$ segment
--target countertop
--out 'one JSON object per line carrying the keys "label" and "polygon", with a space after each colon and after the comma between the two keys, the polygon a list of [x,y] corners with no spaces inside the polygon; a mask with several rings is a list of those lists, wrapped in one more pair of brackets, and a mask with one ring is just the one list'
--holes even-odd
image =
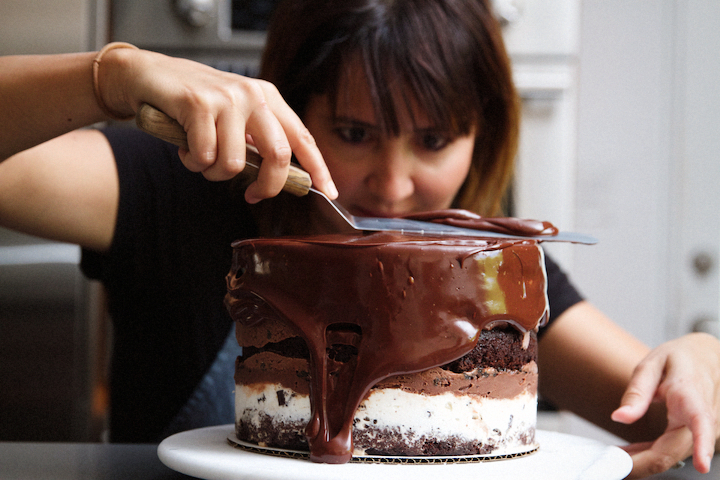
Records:
{"label": "countertop", "polygon": [[[1,442],[0,447],[0,478],[7,480],[50,480],[123,479],[174,480],[192,478],[173,471],[161,463],[157,455],[157,445],[137,444],[133,445],[89,443],[49,443]],[[720,479],[720,454],[714,458],[712,473],[705,475],[700,475],[689,462],[682,468],[651,477],[655,480],[713,480]]]}
{"label": "countertop", "polygon": [[66,443],[52,442],[1,442],[0,447],[0,477],[4,480],[122,480],[128,479],[143,480],[175,480],[193,478],[175,472],[162,464],[157,455],[157,445],[145,444]]}

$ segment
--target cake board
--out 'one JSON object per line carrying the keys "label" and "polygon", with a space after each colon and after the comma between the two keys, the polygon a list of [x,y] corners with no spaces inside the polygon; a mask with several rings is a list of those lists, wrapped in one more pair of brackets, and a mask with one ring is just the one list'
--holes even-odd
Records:
{"label": "cake board", "polygon": [[352,463],[340,465],[317,464],[307,460],[274,456],[246,451],[232,446],[227,439],[234,436],[234,424],[230,424],[181,432],[165,439],[158,447],[158,455],[161,461],[170,468],[184,474],[208,480],[323,480],[327,479],[362,480],[373,478],[388,480],[403,480],[409,478],[416,480],[435,480],[439,478],[496,480],[512,478],[567,480],[621,480],[632,470],[632,460],[626,452],[619,448],[586,438],[555,432],[538,430],[536,438],[540,446],[538,451],[529,455],[510,459],[475,463],[420,464]]}

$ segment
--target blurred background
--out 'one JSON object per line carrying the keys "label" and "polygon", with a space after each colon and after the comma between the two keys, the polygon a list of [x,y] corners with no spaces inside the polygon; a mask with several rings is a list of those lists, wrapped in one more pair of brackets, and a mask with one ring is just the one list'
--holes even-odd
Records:
{"label": "blurred background", "polygon": [[[501,20],[523,104],[523,122],[517,174],[513,188],[513,215],[553,221],[561,229],[589,233],[600,239],[598,246],[549,245],[548,251],[567,269],[583,293],[610,317],[651,346],[690,331],[719,332],[720,288],[718,268],[720,249],[720,95],[716,87],[720,72],[720,1],[701,0],[495,0],[495,7]],[[102,290],[79,274],[79,248],[0,230],[0,440],[101,441],[108,400],[104,377],[111,333],[104,315]],[[264,38],[263,31],[273,0],[5,0],[0,3],[0,55],[93,51],[110,41],[120,40],[173,55],[189,57],[225,70],[248,75],[256,73]],[[543,413],[539,427],[605,439],[605,434],[567,413]]]}

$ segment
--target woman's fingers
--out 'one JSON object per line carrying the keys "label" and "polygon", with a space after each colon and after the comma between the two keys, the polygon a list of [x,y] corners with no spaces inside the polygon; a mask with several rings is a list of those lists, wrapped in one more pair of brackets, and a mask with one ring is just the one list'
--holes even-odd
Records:
{"label": "woman's fingers", "polygon": [[662,387],[666,392],[665,397],[668,413],[668,429],[681,428],[687,428],[691,432],[693,461],[696,469],[703,473],[708,472],[715,447],[717,426],[712,401],[712,391],[715,387],[711,381],[704,381],[696,375],[689,379],[687,375],[687,369],[682,369],[685,373],[679,372],[677,377],[671,374]]}
{"label": "woman's fingers", "polygon": [[245,135],[245,122],[241,115],[233,111],[222,111],[216,118],[214,127],[217,140],[215,150],[217,155],[213,160],[202,172],[207,179],[215,181],[226,180],[233,178],[245,168],[245,152],[246,148]]}
{"label": "woman's fingers", "polygon": [[214,164],[217,158],[218,140],[214,116],[209,113],[193,115],[182,125],[186,132],[187,136],[188,150],[181,149],[180,157],[185,167],[194,172],[204,172]]}
{"label": "woman's fingers", "polygon": [[293,152],[303,168],[308,171],[316,187],[332,198],[337,198],[337,191],[323,158],[313,138],[301,120],[282,98],[274,85],[261,80],[251,79],[222,72],[209,72],[200,68],[200,72],[207,76],[202,83],[204,87],[173,106],[174,115],[187,132],[189,150],[180,150],[181,160],[190,171],[201,172],[209,180],[227,180],[238,174],[245,166],[245,144],[250,138],[264,160],[256,181],[249,186],[246,192],[246,200],[252,203],[277,195],[286,181]]}
{"label": "woman's fingers", "polygon": [[623,447],[632,457],[633,463],[633,469],[627,479],[641,478],[666,471],[689,456],[692,450],[692,435],[687,427],[668,431],[652,443],[636,444]]}
{"label": "woman's fingers", "polygon": [[653,400],[664,401],[667,409],[667,428],[664,434],[650,445],[636,445],[626,450],[634,452],[633,456],[638,472],[654,473],[691,455],[696,469],[703,473],[708,472],[720,430],[717,419],[717,415],[720,399],[720,384],[717,373],[719,347],[717,340],[696,334],[686,336],[661,346],[651,352],[637,367],[621,401],[621,405],[612,415],[612,420],[623,423],[633,423],[644,415]]}
{"label": "woman's fingers", "polygon": [[283,99],[275,86],[267,82],[262,82],[263,89],[274,114],[282,126],[283,130],[287,136],[288,143],[303,169],[310,174],[314,186],[333,199],[338,196],[338,192],[325,162],[315,142],[314,138],[298,116]]}
{"label": "woman's fingers", "polygon": [[710,471],[711,464],[715,447],[715,436],[710,422],[705,421],[701,421],[691,427],[693,438],[693,463],[696,469],[702,473],[706,473]]}
{"label": "woman's fingers", "polygon": [[639,419],[646,413],[649,406],[655,397],[664,373],[664,362],[651,354],[637,366],[622,398],[620,407],[613,412],[611,416],[612,420],[620,423],[629,424],[633,423]]}
{"label": "woman's fingers", "polygon": [[246,191],[245,197],[248,202],[255,203],[260,200],[277,195],[282,188],[287,178],[292,155],[292,150],[287,135],[280,122],[266,101],[263,100],[253,111],[248,121],[246,132],[252,136],[255,145],[260,155],[263,159],[257,181],[252,183]]}
{"label": "woman's fingers", "polygon": [[300,125],[293,136],[295,140],[293,149],[298,159],[304,159],[301,163],[304,169],[310,173],[314,185],[331,199],[337,198],[338,192],[325,162],[315,143],[314,139],[310,133],[304,125]]}

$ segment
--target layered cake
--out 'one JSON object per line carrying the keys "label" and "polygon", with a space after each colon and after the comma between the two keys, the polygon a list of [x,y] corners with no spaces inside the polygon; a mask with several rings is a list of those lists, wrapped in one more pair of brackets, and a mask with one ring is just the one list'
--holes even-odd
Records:
{"label": "layered cake", "polygon": [[378,233],[374,234],[250,240],[235,242],[226,303],[237,328],[237,338],[244,351],[236,362],[236,433],[238,440],[268,448],[309,451],[312,461],[343,464],[355,456],[451,456],[476,455],[509,456],[536,450],[535,435],[537,395],[536,332],[548,315],[543,251],[535,240],[495,239],[453,239]]}

